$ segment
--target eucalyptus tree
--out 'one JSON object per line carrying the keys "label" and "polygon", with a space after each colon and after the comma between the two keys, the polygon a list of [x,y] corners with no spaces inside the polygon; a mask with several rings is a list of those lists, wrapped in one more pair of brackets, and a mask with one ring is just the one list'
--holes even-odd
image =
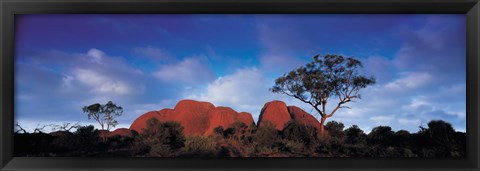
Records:
{"label": "eucalyptus tree", "polygon": [[[376,83],[374,76],[369,76],[369,77],[359,74],[359,69],[363,67],[361,61],[352,57],[344,57],[340,55],[334,55],[328,54],[323,56],[319,55],[314,56],[312,61],[302,66],[283,75],[275,80],[275,84],[270,90],[274,93],[278,93],[293,97],[313,107],[320,116],[320,124],[321,122],[320,132],[321,136],[325,136],[324,131],[325,120],[333,116],[339,109],[346,108],[351,108],[346,104],[361,98],[360,94],[360,90]],[[335,98],[337,103],[329,113],[327,110],[327,104],[335,100]]]}
{"label": "eucalyptus tree", "polygon": [[98,122],[102,130],[110,130],[110,128],[114,127],[119,124],[118,123],[115,119],[123,114],[123,109],[122,107],[117,105],[111,101],[110,101],[105,104],[101,104],[97,103],[87,106],[82,107],[83,112],[87,114],[88,115],[88,119],[93,119]]}

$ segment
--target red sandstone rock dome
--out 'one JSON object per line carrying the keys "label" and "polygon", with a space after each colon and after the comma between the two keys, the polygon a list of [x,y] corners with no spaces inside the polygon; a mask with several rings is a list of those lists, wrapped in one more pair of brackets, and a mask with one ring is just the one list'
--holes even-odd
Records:
{"label": "red sandstone rock dome", "polygon": [[146,121],[151,118],[156,118],[160,121],[169,121],[173,120],[173,114],[172,116],[173,110],[171,109],[163,109],[159,111],[151,111],[144,114],[137,118],[131,125],[129,129],[134,130],[139,133],[143,131],[141,130],[144,128],[146,128]]}
{"label": "red sandstone rock dome", "polygon": [[261,111],[258,122],[258,127],[262,126],[262,121],[267,121],[267,120],[273,123],[278,130],[282,130],[285,124],[286,123],[292,119],[289,113],[285,103],[282,101],[275,100],[265,104]]}
{"label": "red sandstone rock dome", "polygon": [[236,122],[243,122],[245,125],[250,126],[253,122],[253,118],[250,113],[243,112],[239,114],[239,113],[228,107],[218,107],[214,108],[216,109],[210,110],[209,114],[211,118],[210,119],[210,125],[206,132],[205,131],[205,135],[210,135],[214,134],[214,130],[216,127],[221,126],[224,128],[226,128]]}
{"label": "red sandstone rock dome", "polygon": [[319,121],[313,116],[306,112],[300,108],[296,106],[287,106],[288,110],[292,119],[302,124],[304,124],[313,126],[319,130],[320,130],[321,125]]}
{"label": "red sandstone rock dome", "polygon": [[[183,100],[178,102],[174,109],[163,109],[159,111],[151,111],[142,115],[134,121],[130,127],[130,129],[141,133],[142,129],[146,128],[146,121],[151,118],[156,118],[160,121],[164,122],[171,121],[179,121],[184,128],[184,135],[209,135],[213,134],[215,128],[219,126],[226,128],[236,122],[243,122],[248,126],[255,124],[252,116],[250,113],[244,112],[239,113],[228,107],[216,107],[212,104],[207,102],[202,102],[191,100]],[[311,125],[315,127],[319,130],[321,125],[317,119],[301,109],[295,106],[287,106],[284,102],[275,100],[265,104],[260,114],[258,122],[258,126],[261,126],[263,121],[269,121],[273,123],[278,130],[282,130],[287,122],[291,120],[295,120],[301,123]],[[129,134],[124,131],[123,129],[121,133]]]}
{"label": "red sandstone rock dome", "polygon": [[117,136],[125,137],[129,137],[129,138],[133,137],[133,135],[132,130],[125,128],[120,128],[118,129],[117,129],[111,132],[106,136],[110,137]]}
{"label": "red sandstone rock dome", "polygon": [[146,128],[146,121],[151,118],[156,118],[160,121],[164,122],[169,121],[179,121],[184,128],[184,135],[210,135],[213,133],[213,129],[219,126],[227,127],[237,121],[243,122],[249,126],[254,123],[252,115],[245,112],[239,113],[228,107],[216,107],[212,104],[207,102],[202,102],[191,100],[183,100],[178,102],[174,109],[163,109],[159,111],[153,111],[145,113],[135,120],[129,128],[141,134],[142,129]]}
{"label": "red sandstone rock dome", "polygon": [[248,126],[249,126],[253,124],[255,124],[253,118],[251,114],[247,112],[240,112],[237,119],[239,119],[237,120],[244,123]]}
{"label": "red sandstone rock dome", "polygon": [[320,122],[313,116],[306,112],[300,108],[295,106],[286,106],[285,102],[275,100],[265,104],[260,115],[259,120],[257,126],[261,126],[263,121],[269,121],[276,126],[277,130],[282,130],[287,122],[291,120],[298,121],[300,123],[313,126],[319,130],[321,126]]}
{"label": "red sandstone rock dome", "polygon": [[184,129],[184,135],[200,135],[204,134],[207,130],[209,126],[210,118],[209,111],[214,109],[216,107],[212,104],[207,102],[202,102],[191,100],[183,100],[178,102],[173,111],[175,118],[174,120],[180,122]]}

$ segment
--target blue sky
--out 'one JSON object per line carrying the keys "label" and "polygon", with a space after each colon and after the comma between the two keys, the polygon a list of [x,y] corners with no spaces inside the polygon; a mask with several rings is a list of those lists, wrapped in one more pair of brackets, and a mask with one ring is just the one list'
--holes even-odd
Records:
{"label": "blue sky", "polygon": [[118,119],[121,127],[128,127],[135,118],[148,111],[172,108],[180,99],[192,99],[211,102],[217,106],[228,106],[239,112],[243,111],[250,112],[256,121],[264,103],[273,100],[283,100],[289,105],[296,105],[308,112],[314,112],[311,107],[291,98],[269,92],[275,78],[310,61],[315,54],[338,54],[357,57],[365,64],[362,73],[375,76],[378,81],[375,85],[361,91],[362,99],[349,105],[353,109],[341,109],[330,119],[343,122],[348,127],[356,123],[368,133],[374,126],[389,125],[395,130],[404,129],[415,133],[420,125],[425,126],[431,119],[443,119],[450,123],[458,130],[465,131],[466,35],[464,15],[258,15],[70,15],[17,15],[15,38],[15,120],[30,131],[39,124],[70,122],[93,123],[82,111],[81,107],[95,103],[106,103],[109,99],[125,108],[124,115]]}

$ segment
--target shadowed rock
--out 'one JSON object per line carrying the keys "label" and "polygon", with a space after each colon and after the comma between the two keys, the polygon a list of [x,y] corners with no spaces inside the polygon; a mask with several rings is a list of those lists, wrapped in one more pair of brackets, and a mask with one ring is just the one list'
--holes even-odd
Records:
{"label": "shadowed rock", "polygon": [[117,136],[126,137],[132,138],[133,136],[132,130],[125,128],[120,128],[118,129],[117,129],[109,133],[108,136],[109,137]]}
{"label": "shadowed rock", "polygon": [[219,126],[221,126],[224,128],[226,128],[236,122],[243,122],[245,125],[250,126],[253,122],[253,118],[250,114],[245,112],[239,113],[228,107],[216,107],[216,108],[210,111],[209,114],[211,118],[210,119],[210,125],[208,129],[205,134],[206,135],[210,135],[214,134],[214,129]]}
{"label": "shadowed rock", "polygon": [[296,106],[287,106],[288,110],[292,119],[302,124],[313,126],[319,131],[321,126],[320,122],[313,116],[306,112],[300,108]]}
{"label": "shadowed rock", "polygon": [[151,111],[144,114],[137,118],[131,125],[129,129],[134,130],[139,133],[143,132],[142,129],[146,128],[146,123],[148,119],[152,118],[156,118],[160,121],[169,121],[173,120],[173,109],[163,109],[159,111]]}

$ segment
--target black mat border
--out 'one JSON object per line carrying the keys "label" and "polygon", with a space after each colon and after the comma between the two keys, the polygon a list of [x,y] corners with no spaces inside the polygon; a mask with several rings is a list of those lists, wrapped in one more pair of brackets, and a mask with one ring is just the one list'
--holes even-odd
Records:
{"label": "black mat border", "polygon": [[[197,0],[136,0],[121,0],[117,1],[103,0],[7,0],[0,0],[0,33],[1,38],[0,51],[0,112],[0,167],[4,170],[214,170],[359,170],[479,170],[479,116],[479,70],[479,28],[480,12],[478,0],[335,0],[302,0],[298,1],[288,0],[215,0],[201,1]],[[455,159],[363,158],[221,158],[27,158],[13,157],[13,96],[14,88],[13,84],[14,20],[15,14],[63,14],[71,14],[158,14],[165,13],[188,14],[243,14],[247,13],[258,14],[311,14],[315,13],[348,14],[465,14],[467,18],[467,152],[466,158]]]}

